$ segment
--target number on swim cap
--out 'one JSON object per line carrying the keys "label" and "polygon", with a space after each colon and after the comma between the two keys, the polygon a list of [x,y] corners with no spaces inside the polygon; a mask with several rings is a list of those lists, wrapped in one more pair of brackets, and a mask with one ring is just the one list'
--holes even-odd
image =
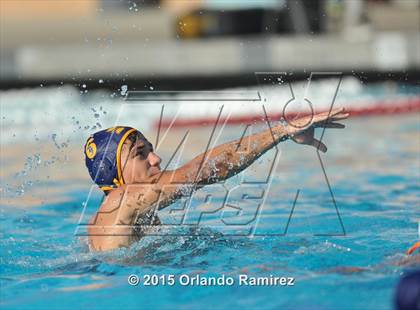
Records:
{"label": "number on swim cap", "polygon": [[92,138],[92,140],[87,143],[85,151],[86,152],[86,156],[90,159],[91,159],[96,155],[97,149],[96,145]]}

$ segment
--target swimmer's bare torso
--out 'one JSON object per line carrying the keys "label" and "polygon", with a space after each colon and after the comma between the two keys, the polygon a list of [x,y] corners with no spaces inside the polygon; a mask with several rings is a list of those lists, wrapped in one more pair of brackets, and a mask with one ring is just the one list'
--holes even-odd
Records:
{"label": "swimmer's bare torso", "polygon": [[331,128],[345,128],[336,121],[347,119],[348,115],[343,108],[300,118],[293,121],[293,126],[279,124],[259,133],[247,136],[237,140],[220,145],[198,156],[183,166],[175,170],[162,172],[159,167],[160,159],[146,143],[129,141],[123,145],[121,157],[126,159],[123,172],[126,184],[110,191],[97,212],[92,218],[88,227],[89,243],[91,250],[104,251],[122,247],[127,247],[139,240],[145,232],[141,229],[142,225],[155,225],[160,223],[155,214],[155,210],[165,208],[181,197],[191,195],[192,191],[196,190],[206,185],[227,179],[245,169],[266,152],[280,142],[290,137],[297,143],[311,145],[323,152],[327,150],[325,145],[314,138],[314,128],[320,127]]}

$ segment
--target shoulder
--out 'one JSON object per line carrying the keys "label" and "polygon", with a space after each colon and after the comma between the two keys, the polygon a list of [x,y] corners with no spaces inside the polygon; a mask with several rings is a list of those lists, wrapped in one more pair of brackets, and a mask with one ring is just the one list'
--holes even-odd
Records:
{"label": "shoulder", "polygon": [[161,189],[161,184],[140,183],[138,184],[127,184],[117,188],[111,191],[107,196],[100,207],[99,212],[112,212],[120,207],[132,209],[141,209],[155,203],[158,199]]}
{"label": "shoulder", "polygon": [[105,197],[103,201],[98,210],[98,213],[111,213],[126,203],[128,197],[134,195],[134,191],[127,189],[125,185],[120,187],[119,187],[110,191]]}
{"label": "shoulder", "polygon": [[105,212],[108,211],[108,212],[113,210],[116,206],[120,205],[124,196],[124,190],[121,188],[116,188],[118,189],[114,189],[108,193],[102,203],[99,209],[99,211]]}

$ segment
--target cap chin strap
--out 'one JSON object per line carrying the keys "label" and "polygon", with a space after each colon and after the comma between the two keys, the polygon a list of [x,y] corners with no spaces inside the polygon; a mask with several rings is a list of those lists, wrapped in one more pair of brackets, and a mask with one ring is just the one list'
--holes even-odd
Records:
{"label": "cap chin strap", "polygon": [[122,147],[125,141],[130,134],[137,131],[136,129],[132,128],[125,133],[119,142],[117,149],[116,157],[117,165],[117,175],[118,179],[113,178],[115,179],[113,181],[117,186],[118,187],[124,184],[125,184],[124,179],[122,173],[121,159],[121,155]]}

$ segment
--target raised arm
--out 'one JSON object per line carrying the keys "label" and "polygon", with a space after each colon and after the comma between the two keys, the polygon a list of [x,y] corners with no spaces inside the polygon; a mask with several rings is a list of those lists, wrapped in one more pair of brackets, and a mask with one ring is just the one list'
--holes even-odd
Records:
{"label": "raised arm", "polygon": [[333,128],[344,128],[344,125],[335,122],[344,119],[348,117],[348,113],[344,113],[344,109],[337,109],[330,112],[326,112],[310,116],[300,118],[287,125],[278,124],[264,131],[235,140],[218,146],[196,157],[185,165],[174,171],[175,174],[173,179],[177,182],[192,183],[203,185],[214,183],[228,178],[239,173],[249,166],[266,152],[280,142],[285,140],[291,137],[296,143],[311,145],[326,153],[327,147],[322,143],[314,138],[314,128],[318,127]]}
{"label": "raised arm", "polygon": [[347,118],[348,114],[342,108],[331,111],[301,118],[286,126],[277,125],[262,132],[247,136],[241,139],[226,143],[218,146],[198,156],[183,166],[173,171],[166,171],[150,180],[151,182],[126,186],[125,193],[121,205],[126,206],[120,215],[123,222],[128,222],[135,217],[135,213],[144,213],[155,207],[164,208],[180,197],[190,195],[192,191],[203,186],[227,179],[245,169],[271,148],[281,141],[289,137],[297,143],[311,145],[325,153],[327,149],[324,144],[314,138],[314,128],[318,127],[333,128],[344,128],[344,125],[335,122]]}
{"label": "raised arm", "polygon": [[345,128],[342,124],[335,122],[347,118],[348,114],[342,108],[332,111],[301,118],[286,126],[278,125],[266,130],[216,147],[198,156],[182,167],[173,171],[166,171],[144,183],[124,185],[112,191],[105,200],[100,209],[92,219],[88,229],[90,244],[91,248],[97,250],[107,250],[119,247],[128,246],[136,239],[133,226],[137,217],[155,208],[164,208],[180,197],[191,194],[192,190],[230,177],[244,170],[267,151],[281,141],[289,137],[297,143],[311,145],[325,153],[327,146],[314,138],[314,128],[318,127],[333,128]]}
{"label": "raised arm", "polygon": [[281,141],[285,140],[289,137],[285,127],[281,125],[277,125],[270,129],[235,140],[215,147],[199,155],[189,162],[175,171],[175,173],[183,177],[184,181],[190,183],[195,183],[199,185],[204,185],[214,183],[228,178],[244,170],[265,153]]}

